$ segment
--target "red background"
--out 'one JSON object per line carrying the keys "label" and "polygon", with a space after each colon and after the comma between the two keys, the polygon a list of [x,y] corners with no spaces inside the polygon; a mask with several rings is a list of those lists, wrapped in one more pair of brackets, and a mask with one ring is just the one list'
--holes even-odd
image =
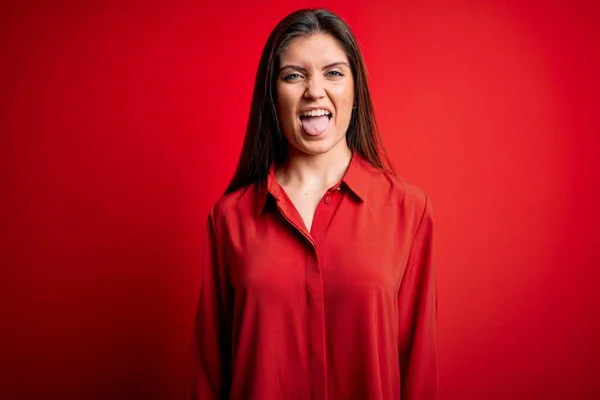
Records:
{"label": "red background", "polygon": [[[199,283],[200,241],[209,207],[224,190],[239,155],[259,53],[273,25],[292,9],[317,3],[219,1],[214,3],[137,2],[3,3],[0,13],[1,87],[0,155],[1,179],[1,398],[178,399]],[[430,194],[436,218],[442,399],[590,399],[599,397],[598,368],[600,327],[598,307],[600,174],[597,159],[600,148],[598,116],[600,15],[594,1],[536,2],[375,2],[325,1],[321,3],[346,18],[363,46],[382,134],[400,174]]]}

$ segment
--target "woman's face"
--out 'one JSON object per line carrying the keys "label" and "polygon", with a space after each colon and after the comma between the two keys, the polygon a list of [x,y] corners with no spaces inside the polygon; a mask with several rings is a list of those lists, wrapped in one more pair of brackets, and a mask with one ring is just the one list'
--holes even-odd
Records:
{"label": "woman's face", "polygon": [[280,55],[280,70],[278,71],[276,87],[277,95],[277,113],[282,131],[290,146],[290,152],[314,155],[326,153],[335,147],[347,146],[345,138],[351,116],[354,99],[354,82],[348,58],[336,40],[331,35],[319,33],[294,39]]}

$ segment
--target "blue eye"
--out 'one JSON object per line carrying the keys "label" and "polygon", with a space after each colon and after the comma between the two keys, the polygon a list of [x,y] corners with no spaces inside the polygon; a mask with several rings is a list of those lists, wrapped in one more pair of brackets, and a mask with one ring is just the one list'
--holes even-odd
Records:
{"label": "blue eye", "polygon": [[337,71],[333,70],[335,71],[330,71],[329,70],[328,75],[338,77],[344,76],[341,72]]}
{"label": "blue eye", "polygon": [[292,74],[285,75],[283,78],[284,81],[289,81],[297,79],[300,77],[301,77],[301,75],[297,73],[290,73]]}

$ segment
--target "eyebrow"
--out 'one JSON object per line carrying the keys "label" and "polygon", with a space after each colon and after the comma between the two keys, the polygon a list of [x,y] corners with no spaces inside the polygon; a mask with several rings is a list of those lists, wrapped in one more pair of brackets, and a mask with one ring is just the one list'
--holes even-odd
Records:
{"label": "eyebrow", "polygon": [[[306,72],[306,69],[300,66],[291,64],[287,64],[281,67],[280,66],[279,72],[283,71],[285,69],[294,69],[299,71]],[[341,61],[337,62],[334,62],[327,65],[322,68],[322,70],[325,70],[332,67],[342,65],[346,66],[350,69],[350,65],[346,62]]]}

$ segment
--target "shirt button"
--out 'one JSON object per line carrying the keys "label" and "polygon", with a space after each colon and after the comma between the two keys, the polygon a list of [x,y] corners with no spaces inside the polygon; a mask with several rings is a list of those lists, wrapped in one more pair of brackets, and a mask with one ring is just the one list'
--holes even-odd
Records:
{"label": "shirt button", "polygon": [[324,201],[325,201],[326,204],[329,204],[331,201],[331,197],[329,196],[327,196]]}

